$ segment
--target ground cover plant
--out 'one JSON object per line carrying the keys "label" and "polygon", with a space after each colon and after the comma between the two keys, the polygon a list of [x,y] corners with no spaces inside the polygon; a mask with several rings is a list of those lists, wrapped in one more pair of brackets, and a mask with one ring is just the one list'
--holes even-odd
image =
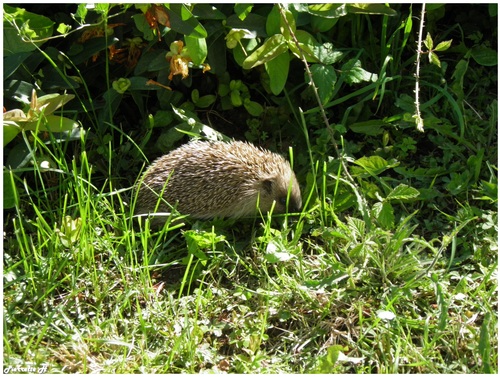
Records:
{"label": "ground cover plant", "polygon": [[[5,372],[124,373],[494,373],[498,372],[497,54],[497,5],[355,4],[60,4],[4,5],[3,258],[3,356]],[[132,188],[149,162],[193,137],[245,139],[289,157],[303,189],[302,212],[280,216],[264,214],[256,219],[196,221],[175,212],[161,229],[151,228],[149,221],[132,217],[136,196]]]}

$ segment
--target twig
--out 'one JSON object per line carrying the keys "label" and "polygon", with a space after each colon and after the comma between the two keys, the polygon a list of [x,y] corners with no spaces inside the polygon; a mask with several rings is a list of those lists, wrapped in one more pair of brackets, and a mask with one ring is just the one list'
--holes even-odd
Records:
{"label": "twig", "polygon": [[421,15],[418,43],[417,48],[417,57],[415,79],[416,77],[415,90],[415,104],[416,112],[414,116],[416,122],[417,130],[423,132],[424,130],[424,124],[423,120],[421,116],[420,108],[419,91],[419,84],[420,60],[422,52],[422,39],[424,23],[425,11],[425,3],[422,4]]}
{"label": "twig", "polygon": [[365,199],[358,193],[357,188],[358,187],[354,179],[350,174],[346,164],[344,156],[340,154],[337,144],[334,137],[334,131],[329,123],[325,110],[323,106],[311,72],[305,55],[296,37],[294,32],[289,24],[283,9],[283,4],[279,4],[279,10],[281,15],[300,54],[300,57],[304,64],[305,69],[315,96],[318,103],[323,120],[329,132],[331,140],[344,172],[347,178],[346,182],[352,187],[356,195],[360,201],[359,204],[359,208],[364,218],[366,224],[370,227],[371,221],[370,223],[368,206]]}

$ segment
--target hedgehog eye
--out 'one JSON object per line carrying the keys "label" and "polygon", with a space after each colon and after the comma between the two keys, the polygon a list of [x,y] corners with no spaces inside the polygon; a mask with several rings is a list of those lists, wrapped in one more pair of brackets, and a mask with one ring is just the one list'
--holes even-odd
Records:
{"label": "hedgehog eye", "polygon": [[284,197],[279,198],[279,203],[284,207],[286,206],[287,198],[286,196]]}

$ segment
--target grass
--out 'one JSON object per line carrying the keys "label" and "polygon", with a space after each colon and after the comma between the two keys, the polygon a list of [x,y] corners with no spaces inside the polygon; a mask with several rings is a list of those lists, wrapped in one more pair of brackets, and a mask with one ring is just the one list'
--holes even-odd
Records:
{"label": "grass", "polygon": [[[496,146],[497,104],[489,91],[498,84],[487,67],[471,63],[468,71],[453,70],[452,58],[439,54],[449,73],[424,65],[421,74],[426,100],[421,107],[426,129],[422,135],[413,131],[413,54],[406,53],[412,37],[412,11],[397,20],[385,15],[381,21],[358,15],[339,19],[337,39],[349,42],[364,68],[377,72],[380,80],[345,89],[346,76],[339,76],[333,89],[336,94],[327,105],[310,108],[303,82],[289,86],[282,100],[301,135],[290,157],[302,187],[304,209],[298,214],[271,217],[265,214],[254,219],[195,221],[174,213],[160,229],[151,228],[149,221],[132,218],[136,195],[124,181],[126,169],[137,172],[147,144],[121,124],[100,124],[97,118],[108,119],[116,109],[102,109],[90,103],[98,138],[81,133],[72,145],[56,141],[53,136],[28,132],[19,135],[31,149],[33,163],[21,169],[4,169],[4,190],[12,188],[14,205],[4,211],[3,304],[4,372],[41,371],[53,373],[493,373],[498,372],[498,231]],[[441,84],[454,73],[458,78],[453,91]],[[85,83],[84,63],[71,62]],[[325,127],[320,112],[340,121]],[[133,100],[139,104],[146,96],[138,90]],[[83,85],[90,98],[94,89],[90,82]],[[368,38],[382,28],[380,40]],[[457,99],[457,88],[469,95]],[[111,67],[106,66],[107,86]]]}
{"label": "grass", "polygon": [[[369,226],[362,219],[352,216],[331,219],[327,201],[292,220],[264,219],[234,224],[229,221],[170,223],[156,233],[146,226],[136,230],[130,220],[126,193],[109,188],[109,195],[91,185],[91,169],[83,155],[79,170],[73,162],[50,171],[35,170],[43,183],[50,173],[59,174],[63,183],[54,189],[28,190],[32,213],[12,217],[13,233],[5,235],[4,262],[4,366],[49,365],[49,372],[152,373],[198,373],[202,371],[248,373],[307,373],[317,371],[371,373],[423,372],[427,373],[490,372],[496,369],[496,308],[497,302],[496,225],[494,213],[472,218],[470,213],[454,220],[456,229],[428,241],[417,234],[418,223],[411,214],[392,229]],[[460,266],[458,260],[467,242],[474,242],[479,261]],[[327,187],[312,187],[324,193]]]}

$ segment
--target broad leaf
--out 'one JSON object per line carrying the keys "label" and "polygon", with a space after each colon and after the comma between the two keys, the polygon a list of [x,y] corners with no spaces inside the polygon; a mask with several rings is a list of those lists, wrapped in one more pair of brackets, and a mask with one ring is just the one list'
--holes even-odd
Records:
{"label": "broad leaf", "polygon": [[169,14],[170,25],[172,29],[186,36],[190,36],[196,38],[207,38],[207,32],[203,26],[199,22],[184,4],[177,3],[173,3],[169,5],[168,16]]}
{"label": "broad leaf", "polygon": [[415,198],[419,196],[420,192],[416,189],[407,185],[403,184],[398,185],[395,189],[393,189],[386,198],[386,200],[403,200]]}
{"label": "broad leaf", "polygon": [[335,84],[337,80],[337,76],[334,69],[331,65],[315,64],[310,68],[313,78],[315,86],[317,87],[321,102],[323,105],[330,101],[332,97],[334,90]]}
{"label": "broad leaf", "polygon": [[361,62],[358,60],[351,59],[342,66],[343,75],[345,76],[345,81],[350,84],[356,84],[364,81],[368,82],[369,81],[375,82],[378,78],[378,74],[371,73],[365,70],[361,66]]}
{"label": "broad leaf", "polygon": [[496,66],[498,63],[498,52],[490,48],[486,47],[482,47],[478,46],[473,48],[471,52],[471,55],[476,62],[481,65],[486,66]]}
{"label": "broad leaf", "polygon": [[18,190],[15,184],[15,180],[13,178],[14,173],[12,171],[4,170],[3,173],[3,205],[4,209],[9,209],[14,207],[19,200]]}
{"label": "broad leaf", "polygon": [[348,13],[357,14],[375,14],[389,16],[396,16],[397,12],[389,7],[383,4],[379,3],[350,3],[346,5]]}
{"label": "broad leaf", "polygon": [[[15,8],[8,5],[4,4],[3,41],[3,45],[4,57],[10,55],[21,52],[34,51],[37,46],[41,46],[48,38],[52,36],[54,23],[49,18],[29,12],[21,8]],[[28,40],[35,40],[35,43]],[[12,25],[17,25],[17,28]]]}
{"label": "broad leaf", "polygon": [[242,65],[244,69],[250,69],[254,67],[268,62],[287,51],[288,47],[285,41],[284,35],[277,34],[272,36],[265,41],[263,45],[256,50],[244,60]]}
{"label": "broad leaf", "polygon": [[394,224],[394,213],[392,205],[388,202],[378,202],[373,207],[373,213],[381,226],[385,229],[389,229],[393,228]]}
{"label": "broad leaf", "polygon": [[207,56],[207,44],[205,38],[199,38],[193,37],[186,35],[184,39],[190,56],[194,65],[199,65],[203,64]]}
{"label": "broad leaf", "polygon": [[270,87],[271,91],[275,96],[281,93],[286,83],[289,74],[290,56],[289,52],[285,52],[273,59],[265,63],[266,72],[268,73],[270,81]]}
{"label": "broad leaf", "polygon": [[[383,158],[379,156],[371,156],[369,157],[362,157],[359,159],[354,161],[355,164],[363,168],[363,170],[372,176],[376,176],[388,169],[398,165],[398,162],[388,162]],[[353,172],[360,173],[359,168],[353,167]]]}

